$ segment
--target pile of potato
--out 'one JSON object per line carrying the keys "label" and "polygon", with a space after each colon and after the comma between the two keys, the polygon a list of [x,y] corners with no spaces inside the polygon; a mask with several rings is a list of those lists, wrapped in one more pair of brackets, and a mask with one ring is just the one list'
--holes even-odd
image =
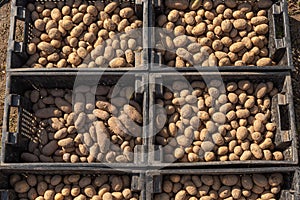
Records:
{"label": "pile of potato", "polygon": [[276,124],[272,122],[271,107],[272,97],[278,93],[278,89],[274,86],[273,82],[254,82],[247,80],[242,80],[235,82],[225,82],[225,86],[221,80],[212,79],[206,84],[202,81],[185,82],[181,80],[177,81],[173,81],[172,85],[165,87],[163,97],[156,97],[156,103],[159,107],[156,111],[155,125],[157,132],[155,139],[156,144],[163,145],[164,157],[164,162],[172,162],[176,160],[180,162],[197,162],[249,160],[284,160],[283,152],[277,150],[273,140],[276,133]]}
{"label": "pile of potato", "polygon": [[104,162],[108,163],[119,162],[133,162],[134,158],[133,154],[135,146],[142,144],[142,127],[143,119],[142,114],[142,109],[138,102],[133,100],[134,89],[131,87],[114,87],[99,85],[97,87],[83,86],[76,87],[74,91],[61,89],[42,89],[25,92],[25,96],[30,99],[33,104],[34,115],[40,120],[37,131],[28,136],[30,139],[28,146],[28,152],[22,153],[21,158],[27,162],[70,162],[74,163],[79,162]]}
{"label": "pile of potato", "polygon": [[107,175],[91,176],[69,175],[62,176],[60,175],[46,175],[46,176],[30,174],[26,175],[24,174],[20,175],[16,174],[10,175],[10,185],[14,187],[14,191],[18,194],[18,199],[23,200],[29,199],[32,200],[48,200],[52,199],[59,200],[65,199],[63,200],[84,200],[88,199],[93,200],[107,200],[118,199],[139,200],[139,194],[135,192],[131,191],[131,178],[125,175],[121,176],[117,175]]}
{"label": "pile of potato", "polygon": [[169,199],[182,200],[186,199],[193,200],[204,200],[221,199],[232,200],[236,199],[241,200],[251,199],[269,200],[273,200],[277,199],[277,194],[280,193],[283,182],[283,175],[279,173],[275,173],[269,175],[265,174],[237,175],[224,175],[218,176],[214,175],[203,175],[199,176],[193,175],[171,175],[165,176],[162,185],[162,193],[154,195],[154,200],[171,200]]}
{"label": "pile of potato", "polygon": [[90,2],[79,0],[66,0],[68,1],[53,2],[53,1],[29,3],[26,8],[31,12],[31,19],[33,23],[32,37],[27,45],[27,52],[30,56],[26,64],[27,67],[38,68],[91,68],[100,67],[104,68],[135,67],[135,53],[140,53],[142,49],[142,34],[138,29],[142,27],[143,23],[136,15],[133,5],[129,2],[120,3],[116,1],[105,4],[101,1]]}
{"label": "pile of potato", "polygon": [[269,58],[268,43],[269,22],[267,9],[271,7],[273,3],[271,0],[246,1],[226,0],[164,0],[165,6],[161,14],[157,16],[156,23],[156,27],[162,27],[162,30],[157,31],[156,36],[157,40],[156,45],[156,50],[162,54],[164,63],[168,66],[173,67],[208,66],[268,66],[276,64]]}

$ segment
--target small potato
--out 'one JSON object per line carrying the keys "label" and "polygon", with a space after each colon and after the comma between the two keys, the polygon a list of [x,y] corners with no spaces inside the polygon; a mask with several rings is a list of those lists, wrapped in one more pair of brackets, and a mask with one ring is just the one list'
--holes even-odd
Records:
{"label": "small potato", "polygon": [[123,58],[116,58],[112,59],[109,63],[109,65],[112,69],[113,68],[125,67],[126,65],[126,60]]}
{"label": "small potato", "polygon": [[253,17],[251,20],[251,24],[253,24],[255,26],[262,24],[267,24],[268,22],[268,18],[264,16],[256,16],[258,17]]}
{"label": "small potato", "polygon": [[208,161],[213,161],[217,158],[215,158],[215,154],[212,152],[205,152],[204,157],[205,161],[210,162]]}
{"label": "small potato", "polygon": [[260,174],[253,174],[252,178],[254,183],[260,187],[266,187],[268,184],[268,180],[264,175]]}
{"label": "small potato", "polygon": [[240,109],[236,111],[236,115],[238,119],[239,118],[245,119],[250,116],[250,113],[248,109]]}
{"label": "small potato", "polygon": [[109,14],[113,12],[119,5],[119,2],[112,2],[107,5],[106,6],[104,9],[104,12],[109,13]]}
{"label": "small potato", "polygon": [[27,53],[30,55],[32,55],[36,53],[37,48],[35,43],[31,43],[27,45]]}
{"label": "small potato", "polygon": [[238,30],[242,30],[246,29],[247,23],[248,22],[244,19],[237,19],[235,20],[234,20],[233,24],[234,28],[236,28]]}
{"label": "small potato", "polygon": [[188,0],[166,0],[165,3],[166,7],[170,8],[171,9],[184,10],[188,8],[189,4]]}
{"label": "small potato", "polygon": [[219,189],[218,194],[219,192],[219,197],[223,199],[224,199],[230,196],[231,194],[231,188],[227,186],[223,186]]}
{"label": "small potato", "polygon": [[284,157],[282,153],[283,152],[277,151],[273,153],[273,159],[276,160],[284,160]]}
{"label": "small potato", "polygon": [[225,114],[224,114],[220,112],[216,112],[218,113],[214,113],[212,116],[213,121],[220,124],[224,124],[226,122],[226,118]]}
{"label": "small potato", "polygon": [[255,92],[255,96],[258,98],[262,98],[266,95],[267,89],[267,85],[264,83],[260,83],[256,88]]}
{"label": "small potato", "polygon": [[204,32],[205,34],[206,28],[206,24],[202,22],[200,23],[193,28],[192,30],[192,34],[196,36],[199,36],[203,34]]}
{"label": "small potato", "polygon": [[258,60],[257,61],[256,65],[259,66],[271,66],[272,65],[272,61],[271,58],[262,58]]}
{"label": "small potato", "polygon": [[224,145],[224,139],[220,133],[216,133],[212,135],[212,138],[215,144],[219,146]]}
{"label": "small potato", "polygon": [[269,9],[273,4],[274,3],[270,0],[267,0],[263,1],[258,1],[257,5],[259,9]]}
{"label": "small potato", "polygon": [[229,33],[232,29],[233,26],[231,21],[228,19],[224,19],[226,20],[222,21],[221,26],[222,31],[226,33]]}
{"label": "small potato", "polygon": [[226,6],[233,9],[234,8],[238,5],[236,1],[232,0],[225,0],[224,2]]}
{"label": "small potato", "polygon": [[37,19],[36,21],[35,19],[34,25],[36,29],[40,31],[44,31],[46,24],[42,19]]}
{"label": "small potato", "polygon": [[234,175],[224,175],[220,177],[220,179],[223,185],[224,184],[226,186],[233,186],[237,184],[239,180],[238,176]]}
{"label": "small potato", "polygon": [[233,43],[229,48],[230,51],[234,53],[237,53],[241,51],[245,46],[245,44],[241,42],[235,42],[237,43]]}
{"label": "small potato", "polygon": [[270,186],[275,187],[281,185],[283,181],[283,175],[279,173],[274,173],[273,175],[272,173],[268,179],[268,182]]}
{"label": "small potato", "polygon": [[44,199],[50,199],[48,200],[53,199],[54,199],[55,193],[55,191],[51,189],[49,189],[45,191],[44,195]]}
{"label": "small potato", "polygon": [[252,155],[251,151],[247,150],[245,151],[244,151],[240,157],[240,161],[241,159],[242,161],[245,160],[250,160]]}
{"label": "small potato", "polygon": [[259,24],[261,25],[257,25],[254,29],[255,32],[260,35],[264,35],[268,33],[269,31],[269,26],[266,24]]}
{"label": "small potato", "polygon": [[245,188],[246,190],[250,190],[252,189],[254,184],[253,185],[253,181],[252,179],[249,175],[245,175],[241,177],[241,183],[244,189]]}
{"label": "small potato", "polygon": [[200,8],[201,4],[201,0],[191,0],[189,4],[189,5],[190,10],[196,10]]}
{"label": "small potato", "polygon": [[14,184],[14,190],[18,193],[23,193],[27,192],[30,188],[30,187],[26,181],[24,180],[20,180],[22,181],[19,181]]}
{"label": "small potato", "polygon": [[253,143],[250,145],[250,148],[251,152],[256,159],[262,159],[263,155],[262,150],[257,144]]}
{"label": "small potato", "polygon": [[240,126],[237,130],[236,136],[238,140],[243,140],[247,138],[248,136],[248,131],[246,127],[241,126],[241,128]]}
{"label": "small potato", "polygon": [[121,9],[119,13],[120,15],[120,17],[124,18],[128,18],[127,19],[133,16],[134,15],[134,11],[131,7],[128,7]]}

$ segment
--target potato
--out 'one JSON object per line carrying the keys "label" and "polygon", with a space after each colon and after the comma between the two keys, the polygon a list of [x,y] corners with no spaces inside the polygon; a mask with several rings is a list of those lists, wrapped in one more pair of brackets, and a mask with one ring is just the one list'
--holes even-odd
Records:
{"label": "potato", "polygon": [[252,178],[254,183],[255,184],[260,187],[266,187],[268,184],[268,180],[264,175],[260,174],[253,174]]}
{"label": "potato", "polygon": [[126,60],[123,58],[115,58],[109,62],[109,66],[113,68],[125,67],[126,65]]}
{"label": "potato", "polygon": [[69,138],[62,139],[57,142],[58,146],[64,147],[65,148],[72,147],[74,143],[73,139],[68,137]]}
{"label": "potato", "polygon": [[38,49],[45,52],[45,53],[50,54],[54,53],[55,49],[50,43],[46,42],[40,42],[37,46]]}
{"label": "potato", "polygon": [[215,159],[215,154],[212,152],[205,152],[204,157],[205,161],[209,162],[210,161],[214,161]]}
{"label": "potato", "polygon": [[29,43],[27,46],[27,53],[30,55],[32,55],[36,53],[37,49],[36,44],[34,43]]}
{"label": "potato", "polygon": [[246,127],[241,126],[241,128],[240,126],[237,130],[236,136],[238,140],[243,140],[247,138],[248,136],[248,131]]}
{"label": "potato", "polygon": [[20,180],[22,181],[19,181],[14,184],[14,190],[18,193],[23,193],[27,192],[30,188],[30,187],[26,181],[24,180]]}
{"label": "potato", "polygon": [[271,66],[272,64],[272,60],[269,58],[262,58],[256,61],[258,62],[256,63],[258,67],[259,66]]}
{"label": "potato", "polygon": [[220,177],[220,179],[223,185],[224,184],[226,186],[233,186],[237,184],[239,180],[238,176],[234,175],[224,175]]}
{"label": "potato", "polygon": [[258,98],[262,98],[266,95],[267,89],[267,85],[264,83],[260,83],[256,88],[255,92],[255,96]]}
{"label": "potato", "polygon": [[45,29],[46,24],[42,19],[38,19],[34,21],[34,25],[36,29],[40,31],[44,31]]}
{"label": "potato", "polygon": [[[205,30],[206,32],[206,27],[205,23],[202,22],[200,23],[193,28],[192,30],[192,34],[196,36],[200,36],[200,35],[204,34]],[[175,40],[174,42],[174,43],[176,47]]]}
{"label": "potato", "polygon": [[244,19],[237,19],[235,20],[234,20],[233,24],[234,28],[236,28],[238,30],[242,30],[246,29],[247,23],[248,22]]}
{"label": "potato", "polygon": [[44,199],[54,199],[55,193],[55,191],[51,189],[49,189],[45,191],[44,195]]}
{"label": "potato", "polygon": [[180,190],[175,196],[175,200],[184,200],[186,198],[187,194],[188,193],[184,190]]}
{"label": "potato", "polygon": [[245,47],[244,43],[240,42],[235,42],[237,43],[233,43],[229,48],[230,51],[234,53],[238,53],[239,52]]}
{"label": "potato", "polygon": [[256,26],[255,26],[254,30],[257,34],[262,35],[267,34],[269,30],[269,28],[267,24],[261,24]]}
{"label": "potato", "polygon": [[165,3],[166,7],[170,8],[171,9],[184,10],[188,8],[189,4],[190,3],[186,0],[177,0],[173,1],[169,0],[166,0]]}
{"label": "potato", "polygon": [[72,53],[68,56],[68,62],[76,66],[79,65],[82,61],[80,57],[77,53],[74,52]]}
{"label": "potato", "polygon": [[217,133],[216,133],[212,135],[212,138],[215,144],[219,146],[223,145],[224,143],[224,139],[221,134]]}
{"label": "potato", "polygon": [[237,6],[237,2],[233,0],[225,0],[224,2],[227,7],[231,8],[235,8]]}
{"label": "potato", "polygon": [[276,151],[273,153],[273,159],[278,160],[284,160],[284,156],[283,156],[282,152]]}
{"label": "potato", "polygon": [[231,194],[231,188],[227,186],[222,186],[219,190],[219,197],[223,199],[224,199],[230,196]]}
{"label": "potato", "polygon": [[263,155],[262,150],[257,144],[253,143],[250,145],[250,148],[251,152],[256,159],[262,159]]}

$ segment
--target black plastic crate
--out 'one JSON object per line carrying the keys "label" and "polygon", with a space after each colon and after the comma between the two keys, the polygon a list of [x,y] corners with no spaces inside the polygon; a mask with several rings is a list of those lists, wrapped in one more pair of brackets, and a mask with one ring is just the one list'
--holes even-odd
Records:
{"label": "black plastic crate", "polygon": [[[41,0],[13,0],[11,3],[11,20],[10,33],[8,42],[7,63],[6,71],[62,71],[60,72],[69,71],[118,71],[122,72],[127,71],[143,71],[148,69],[148,62],[150,53],[148,49],[148,28],[143,28],[142,33],[142,46],[143,50],[140,52],[136,52],[135,59],[136,62],[135,67],[113,68],[105,67],[107,68],[31,68],[25,65],[30,56],[27,54],[26,49],[29,42],[32,37],[32,32],[34,25],[34,23],[31,18],[31,13],[27,8],[27,4],[31,3],[40,2],[42,5],[46,2],[64,2],[66,1],[54,0],[45,1]],[[118,2],[130,2],[134,8],[137,15],[139,19],[143,21],[143,27],[147,27],[148,27],[148,0],[121,0]],[[17,21],[22,24],[24,29],[22,33],[24,37],[21,41],[16,41],[15,37],[17,30]],[[101,2],[107,3],[112,2],[111,0],[105,0]],[[89,3],[93,3],[95,1],[88,1]]]}
{"label": "black plastic crate", "polygon": [[[256,66],[221,66],[223,67],[216,66],[203,66],[177,67],[173,67],[178,71],[186,72],[193,71],[217,71],[215,70],[224,71],[257,71],[276,70],[280,71],[285,70],[294,70],[292,59],[292,55],[290,34],[288,12],[288,6],[286,0],[273,0],[273,6],[268,10],[267,17],[269,20],[269,31],[268,35],[269,45],[268,43],[269,57],[278,64],[277,65],[260,67]],[[174,70],[170,67],[169,67],[164,63],[163,56],[161,53],[155,51],[155,45],[159,39],[157,39],[155,35],[155,31],[152,31],[150,44],[151,50],[151,71],[164,71],[166,72]],[[156,17],[163,12],[164,8],[165,10],[164,0],[153,0],[151,10],[150,12],[154,13],[151,18],[149,22],[153,27],[157,28],[162,29],[162,27],[156,27]],[[170,51],[175,53],[176,49]],[[156,32],[159,33],[158,29]]]}
{"label": "black plastic crate", "polygon": [[[188,72],[182,73],[175,72],[169,73],[152,74],[149,78],[150,82],[149,91],[149,122],[150,126],[149,135],[149,165],[160,168],[163,167],[173,167],[177,168],[184,167],[202,167],[213,166],[217,167],[242,166],[258,166],[275,165],[279,166],[284,165],[294,165],[298,164],[298,138],[296,133],[291,80],[289,72],[269,72],[259,73],[240,72],[234,73],[230,72],[212,73],[207,72],[199,73]],[[270,112],[271,114],[270,121],[276,124],[277,129],[274,133],[273,142],[275,146],[275,150],[281,151],[283,155],[284,160],[264,160],[260,159],[248,160],[235,160],[229,161],[229,158],[225,161],[204,161],[204,149],[199,151],[199,158],[202,154],[203,159],[196,162],[188,162],[186,159],[182,161],[175,159],[170,160],[166,156],[166,152],[174,154],[175,147],[182,147],[177,143],[172,143],[172,139],[176,141],[176,137],[183,134],[180,129],[184,130],[190,125],[186,124],[181,129],[177,127],[178,133],[171,137],[168,129],[168,125],[164,125],[169,134],[170,140],[166,139],[164,130],[161,136],[160,133],[164,126],[156,127],[155,123],[159,120],[156,118],[158,113],[162,113],[166,117],[159,118],[167,124],[169,119],[165,107],[161,107],[156,101],[156,98],[163,99],[165,88],[172,92],[171,86],[176,80],[183,81],[183,84],[189,84],[193,81],[202,81],[207,85],[212,80],[222,80],[225,86],[229,82],[237,82],[240,80],[248,80],[254,84],[270,81],[274,83],[274,87],[278,88],[278,94],[271,98]],[[167,141],[165,145],[160,145],[156,140],[156,136],[160,136]],[[197,141],[192,136],[190,142],[186,147],[192,147],[193,142]],[[198,130],[200,133],[203,128],[201,119],[199,119],[199,126]],[[214,143],[215,147],[212,149],[215,154],[215,158],[217,158],[217,150],[213,149],[218,146]],[[212,141],[211,137],[212,133],[208,132],[209,137],[204,140]],[[191,84],[187,90],[193,91]],[[221,92],[224,89],[222,85],[219,87]],[[176,106],[182,108],[183,104]],[[179,113],[179,119],[183,118]],[[226,155],[229,156],[229,149]],[[229,144],[225,142],[225,146]],[[173,151],[169,150],[173,147]],[[218,107],[215,107],[217,112]],[[217,128],[220,125],[216,124]],[[210,113],[210,120],[212,120]]]}
{"label": "black plastic crate", "polygon": [[207,175],[211,176],[218,175],[216,176],[229,175],[240,175],[238,176],[258,174],[266,175],[275,173],[279,173],[283,175],[283,184],[280,193],[278,193],[275,199],[282,200],[295,200],[300,199],[299,192],[299,168],[288,168],[280,167],[276,168],[275,167],[271,168],[246,168],[224,169],[189,169],[167,170],[148,171],[146,174],[147,180],[147,194],[146,199],[154,199],[155,195],[165,192],[163,190],[163,180],[164,176],[173,175],[185,176],[187,175],[196,176]]}
{"label": "black plastic crate", "polygon": [[[48,168],[52,166],[69,167],[86,167],[90,166],[107,167],[125,167],[132,168],[144,166],[147,161],[145,152],[146,150],[146,133],[145,126],[141,127],[141,133],[142,145],[135,145],[133,151],[133,157],[131,162],[122,162],[116,163],[100,162],[84,163],[46,162],[25,162],[21,160],[21,152],[27,152],[28,148],[28,143],[32,140],[37,128],[39,120],[34,114],[31,102],[24,95],[25,91],[44,88],[55,89],[53,88],[64,89],[68,89],[72,90],[75,82],[79,80],[81,84],[78,85],[96,86],[95,84],[112,86],[117,84],[120,86],[124,85],[133,87],[135,89],[133,98],[140,104],[142,110],[143,120],[142,124],[147,124],[148,117],[147,114],[147,108],[148,94],[147,89],[144,85],[148,77],[141,74],[128,73],[125,75],[122,73],[113,73],[106,72],[101,78],[99,74],[87,73],[74,73],[48,72],[47,75],[42,73],[26,73],[26,74],[14,72],[7,77],[7,94],[6,98],[3,130],[2,143],[2,148],[1,167],[13,166],[18,168],[23,166],[32,167],[44,167]],[[17,114],[10,118],[11,107],[17,109]],[[13,130],[10,120],[14,120],[16,126]]]}
{"label": "black plastic crate", "polygon": [[[145,199],[145,182],[144,173],[137,171],[128,171],[124,170],[112,169],[94,168],[87,170],[78,169],[74,169],[66,168],[65,171],[61,171],[59,168],[53,169],[43,169],[45,170],[38,169],[32,170],[28,168],[26,170],[25,167],[22,171],[11,169],[6,169],[0,172],[0,200],[15,200],[19,199],[16,192],[15,192],[13,187],[9,184],[9,177],[12,175],[18,175],[22,177],[26,177],[27,175],[46,176],[51,176],[58,175],[62,176],[71,175],[80,175],[82,179],[84,177],[89,177],[94,178],[103,175],[107,175],[108,177],[113,176],[118,176],[120,177],[124,175],[128,176],[130,179],[130,190],[134,193],[139,195],[139,200]],[[37,186],[31,187],[33,188]],[[98,195],[98,191],[97,192]]]}

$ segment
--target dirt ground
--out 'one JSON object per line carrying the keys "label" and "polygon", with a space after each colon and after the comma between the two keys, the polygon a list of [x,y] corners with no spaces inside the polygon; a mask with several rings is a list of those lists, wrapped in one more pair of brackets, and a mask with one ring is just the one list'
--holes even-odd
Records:
{"label": "dirt ground", "polygon": [[[2,120],[4,104],[5,88],[5,76],[6,60],[6,56],[7,42],[9,34],[10,20],[10,5],[11,4],[7,3],[0,8],[0,135],[1,136],[2,129],[3,120]],[[1,147],[1,142],[0,143],[0,149]],[[0,140],[1,140],[1,138],[0,136]]]}
{"label": "dirt ground", "polygon": [[[289,12],[291,29],[293,56],[294,65],[296,70],[293,74],[293,87],[294,99],[295,107],[296,119],[299,119],[300,115],[300,0],[288,0],[289,6]],[[9,35],[10,19],[10,3],[5,3],[0,9],[0,135],[1,137],[2,127],[3,121],[2,120],[4,103],[5,89],[5,78],[6,58],[7,40]],[[15,36],[21,40],[22,36],[21,31]],[[299,131],[300,127],[296,121],[296,123]],[[20,30],[20,27],[17,27],[17,30]],[[1,141],[0,143],[0,149],[1,147]]]}

